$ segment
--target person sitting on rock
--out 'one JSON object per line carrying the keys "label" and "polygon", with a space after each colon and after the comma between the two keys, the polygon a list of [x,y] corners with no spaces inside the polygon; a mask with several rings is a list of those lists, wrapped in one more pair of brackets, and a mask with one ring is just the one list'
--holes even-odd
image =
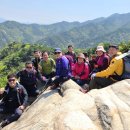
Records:
{"label": "person sitting on rock", "polygon": [[17,83],[16,75],[15,74],[11,74],[7,76],[8,81],[7,86],[6,86],[4,91],[1,94],[2,102],[1,100],[0,107],[0,113],[7,114],[11,114],[11,116],[10,116],[1,122],[1,127],[3,127],[14,121],[16,121],[22,114],[26,106],[27,106],[28,96],[26,89],[20,84]]}
{"label": "person sitting on rock", "polygon": [[106,55],[106,51],[105,51],[103,46],[97,46],[96,53],[97,54],[96,58],[91,61],[92,62],[94,63],[94,68],[91,73],[92,74],[96,72],[99,72],[106,69],[109,65],[109,57],[110,56]]}
{"label": "person sitting on rock", "polygon": [[84,84],[90,82],[88,81],[89,71],[89,67],[87,63],[85,63],[85,57],[83,53],[79,53],[77,57],[77,63],[75,63],[74,68],[72,72],[72,77],[74,78],[72,78],[76,83],[82,87]]}
{"label": "person sitting on rock", "polygon": [[109,52],[108,50],[111,59],[110,64],[107,69],[104,70],[100,72],[94,73],[91,75],[91,80],[89,84],[89,89],[87,86],[86,92],[92,89],[96,89],[94,88],[98,89],[103,88],[116,82],[121,80],[121,76],[123,72],[123,60],[121,59],[117,60],[115,57],[119,55],[120,54],[121,54],[118,49],[118,46],[116,45],[110,45],[109,48]]}
{"label": "person sitting on rock", "polygon": [[55,62],[51,57],[50,59],[47,51],[46,51],[42,53],[42,58],[43,58],[39,64],[39,69],[42,75],[46,77],[47,79],[51,78],[55,76],[56,66]]}
{"label": "person sitting on rock", "polygon": [[52,84],[53,84],[50,88],[50,89],[54,89],[58,87],[60,83],[62,83],[68,80],[71,76],[71,71],[69,65],[70,67],[68,59],[63,55],[62,56],[62,52],[60,48],[56,48],[54,51],[54,53],[56,57],[56,75],[54,80]]}
{"label": "person sitting on rock", "polygon": [[37,87],[37,79],[38,79],[45,84],[47,80],[45,78],[44,79],[40,73],[36,73],[38,72],[34,69],[33,64],[33,63],[29,61],[30,62],[26,62],[25,64],[25,68],[17,73],[17,78],[20,78],[20,84],[22,84],[25,88],[26,89],[29,96],[34,97],[38,95],[39,95],[40,92]]}

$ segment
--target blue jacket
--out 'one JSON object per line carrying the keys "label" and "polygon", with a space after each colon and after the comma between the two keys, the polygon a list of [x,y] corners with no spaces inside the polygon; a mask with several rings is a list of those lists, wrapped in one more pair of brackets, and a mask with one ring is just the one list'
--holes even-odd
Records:
{"label": "blue jacket", "polygon": [[70,70],[69,63],[68,59],[64,56],[61,57],[56,60],[56,76],[63,77],[70,77],[71,75]]}

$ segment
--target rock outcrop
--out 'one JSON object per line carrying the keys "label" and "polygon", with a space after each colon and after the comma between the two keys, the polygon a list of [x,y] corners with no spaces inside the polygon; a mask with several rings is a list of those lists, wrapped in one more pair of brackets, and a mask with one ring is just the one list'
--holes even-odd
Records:
{"label": "rock outcrop", "polygon": [[50,90],[46,91],[37,98],[31,106],[27,109],[25,111],[18,121],[12,123],[4,128],[2,129],[5,130],[130,130],[130,80],[125,80],[114,84],[105,88],[98,90],[97,89],[93,90],[92,90],[86,94],[81,93],[79,90],[79,86],[71,80],[66,81],[63,85],[62,83],[62,88],[63,96],[60,96],[57,90],[50,91]]}

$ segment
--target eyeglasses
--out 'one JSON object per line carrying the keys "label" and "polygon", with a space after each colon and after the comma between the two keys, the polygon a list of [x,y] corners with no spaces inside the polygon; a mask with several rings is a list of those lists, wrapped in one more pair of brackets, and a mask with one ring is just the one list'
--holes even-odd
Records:
{"label": "eyeglasses", "polygon": [[56,52],[53,54],[57,55],[55,54],[60,54],[62,52]]}
{"label": "eyeglasses", "polygon": [[8,79],[8,83],[9,82],[13,81],[14,83],[15,79]]}
{"label": "eyeglasses", "polygon": [[32,69],[32,67],[27,66],[26,68],[28,69]]}

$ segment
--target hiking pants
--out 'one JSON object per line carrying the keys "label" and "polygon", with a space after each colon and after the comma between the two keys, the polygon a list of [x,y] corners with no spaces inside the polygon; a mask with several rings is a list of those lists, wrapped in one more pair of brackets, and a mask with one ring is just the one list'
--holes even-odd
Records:
{"label": "hiking pants", "polygon": [[91,80],[89,84],[89,88],[90,90],[93,89],[98,89],[103,88],[112,84],[116,82],[112,80],[113,79],[108,78],[94,77],[95,78]]}
{"label": "hiking pants", "polygon": [[72,77],[72,80],[76,82],[79,86],[83,86],[86,82],[87,84],[87,80],[77,79],[73,79]]}
{"label": "hiking pants", "polygon": [[14,111],[10,111],[8,107],[7,109],[4,104],[0,104],[0,113],[3,114],[12,114],[10,116],[3,120],[5,120],[9,123],[8,124],[14,121],[18,120],[18,118],[22,115],[23,111],[22,110],[18,108],[14,109]]}
{"label": "hiking pants", "polygon": [[52,78],[56,75],[55,72],[51,72],[51,73],[47,75],[48,74],[43,74],[43,76],[44,76],[48,79]]}
{"label": "hiking pants", "polygon": [[54,85],[55,83],[55,86],[59,86],[59,84],[64,82],[68,80],[70,78],[68,77],[60,77],[56,78],[53,82]]}
{"label": "hiking pants", "polygon": [[28,95],[29,96],[34,97],[38,95],[39,95],[40,92],[36,86],[24,86],[27,91]]}

